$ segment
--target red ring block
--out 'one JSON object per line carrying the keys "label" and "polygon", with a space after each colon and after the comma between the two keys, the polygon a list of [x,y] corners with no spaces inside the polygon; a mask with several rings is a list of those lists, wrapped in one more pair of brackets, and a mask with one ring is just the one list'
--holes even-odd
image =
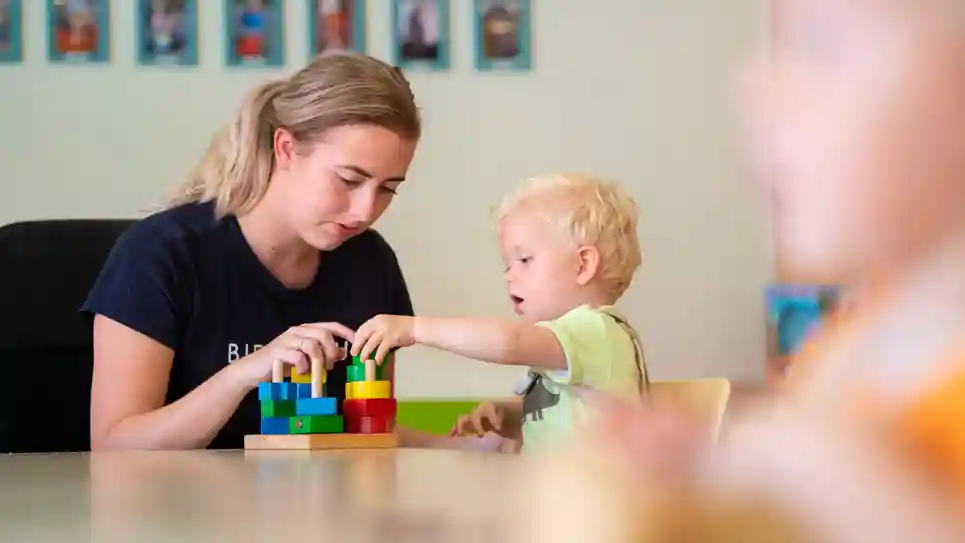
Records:
{"label": "red ring block", "polygon": [[347,399],[343,401],[343,414],[346,418],[355,419],[363,417],[384,418],[395,418],[397,414],[397,401],[393,398],[373,398],[369,399]]}
{"label": "red ring block", "polygon": [[360,417],[356,418],[344,418],[346,433],[355,434],[381,434],[394,432],[395,426],[395,417]]}

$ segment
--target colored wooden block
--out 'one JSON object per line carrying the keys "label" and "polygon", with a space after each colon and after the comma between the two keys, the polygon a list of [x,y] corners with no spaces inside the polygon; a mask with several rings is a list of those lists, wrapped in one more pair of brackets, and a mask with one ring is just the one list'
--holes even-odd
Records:
{"label": "colored wooden block", "polygon": [[391,398],[391,381],[361,381],[359,382],[347,382],[345,399],[362,399],[385,398]]}
{"label": "colored wooden block", "polygon": [[[365,364],[365,361],[361,359],[358,355],[353,355],[351,361],[351,366],[359,366],[364,368]],[[380,367],[384,365],[384,364],[393,360],[394,353],[390,352],[388,356],[383,360],[382,364],[376,364]]]}
{"label": "colored wooden block", "polygon": [[295,399],[296,395],[296,387],[293,383],[281,382],[277,383],[271,382],[261,382],[258,388],[258,396],[260,401],[267,400],[286,400]]}
{"label": "colored wooden block", "polygon": [[379,434],[300,434],[278,435],[245,435],[244,448],[248,450],[323,450],[346,449],[385,449],[398,447],[398,437],[395,433]]}
{"label": "colored wooden block", "polygon": [[372,398],[368,399],[348,399],[343,402],[343,415],[348,418],[373,417],[395,417],[397,414],[397,401],[393,398]]}
{"label": "colored wooden block", "polygon": [[307,398],[311,398],[311,387],[310,383],[295,383],[296,391],[295,398],[298,399]]}
{"label": "colored wooden block", "polygon": [[265,418],[285,418],[295,416],[295,400],[263,400],[261,403],[261,416]]}
{"label": "colored wooden block", "polygon": [[[353,365],[355,364],[346,366],[346,381],[351,382],[366,381],[365,366],[363,365]],[[376,366],[375,373],[376,371],[375,380],[379,381],[386,380],[384,376],[385,372],[383,366]]]}
{"label": "colored wooden block", "polygon": [[[297,373],[294,366],[292,366],[290,372],[290,379],[292,383],[301,384],[311,384],[311,372],[303,373],[304,374]],[[327,380],[327,371],[323,369],[321,373],[322,377],[322,383],[324,384]]]}
{"label": "colored wooden block", "polygon": [[323,416],[311,415],[293,417],[289,419],[289,433],[294,434],[316,434],[341,433],[344,429],[342,417],[337,415],[327,415]]}
{"label": "colored wooden block", "polygon": [[346,433],[355,434],[375,434],[390,433],[394,431],[395,427],[395,417],[360,417],[358,418],[346,418],[345,423]]}
{"label": "colored wooden block", "polygon": [[295,416],[316,415],[333,415],[337,414],[337,398],[324,397],[322,398],[300,398],[296,400],[295,411]]}
{"label": "colored wooden block", "polygon": [[289,433],[289,428],[290,424],[288,418],[270,417],[261,418],[261,433],[268,435],[285,435]]}

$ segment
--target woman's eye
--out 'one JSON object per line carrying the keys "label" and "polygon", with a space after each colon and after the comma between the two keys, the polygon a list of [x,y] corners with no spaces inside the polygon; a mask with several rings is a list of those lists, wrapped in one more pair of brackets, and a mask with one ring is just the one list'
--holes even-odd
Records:
{"label": "woman's eye", "polygon": [[528,264],[532,259],[532,257],[522,257],[524,258],[520,258],[520,262],[524,264]]}

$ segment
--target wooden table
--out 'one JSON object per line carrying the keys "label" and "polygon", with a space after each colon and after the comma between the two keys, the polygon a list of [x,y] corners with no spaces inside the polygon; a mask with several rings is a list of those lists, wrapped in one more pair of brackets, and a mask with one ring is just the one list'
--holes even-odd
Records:
{"label": "wooden table", "polygon": [[0,541],[116,541],[120,542],[187,541],[225,541],[362,542],[403,541],[438,542],[508,541],[508,514],[514,505],[508,494],[523,463],[518,457],[464,452],[399,449],[382,451],[245,451],[131,452],[0,456]]}

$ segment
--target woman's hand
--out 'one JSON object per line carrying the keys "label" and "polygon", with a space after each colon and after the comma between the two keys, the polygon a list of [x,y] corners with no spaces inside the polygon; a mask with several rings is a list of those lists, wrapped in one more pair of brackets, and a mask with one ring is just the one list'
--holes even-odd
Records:
{"label": "woman's hand", "polygon": [[397,348],[410,346],[414,344],[414,316],[384,315],[375,316],[360,326],[356,332],[351,351],[352,356],[358,356],[363,360],[373,359],[380,364],[385,360],[390,352]]}
{"label": "woman's hand", "polygon": [[275,362],[280,361],[287,366],[294,366],[299,374],[309,373],[312,363],[324,363],[327,369],[331,369],[335,363],[345,358],[346,352],[336,344],[336,337],[353,342],[355,335],[352,330],[339,323],[326,322],[305,324],[291,328],[257,351],[233,363],[232,367],[241,374],[244,380],[253,388],[260,382],[271,380]]}

